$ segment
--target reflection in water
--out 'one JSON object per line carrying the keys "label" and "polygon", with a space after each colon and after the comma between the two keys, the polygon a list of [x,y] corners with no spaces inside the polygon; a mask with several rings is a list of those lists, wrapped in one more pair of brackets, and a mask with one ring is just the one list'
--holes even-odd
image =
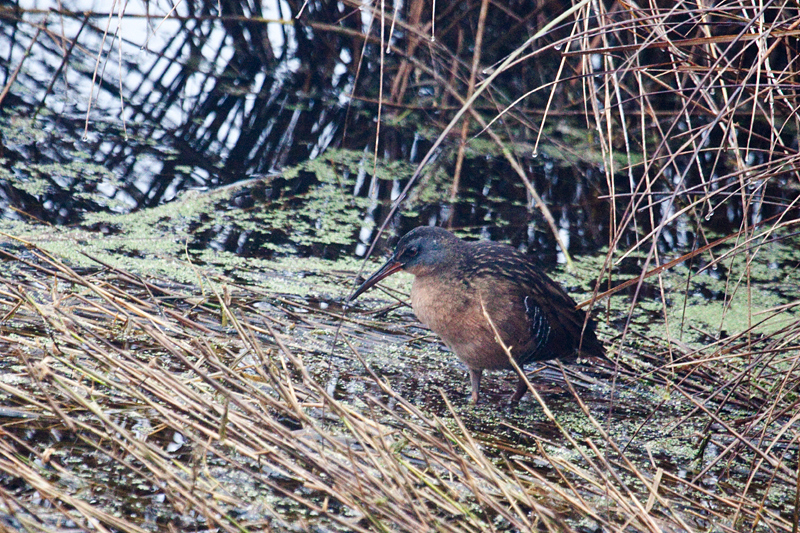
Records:
{"label": "reflection in water", "polygon": [[[562,209],[559,221],[559,228],[558,230],[561,241],[569,251],[570,245],[570,223],[568,218],[566,215],[566,210]],[[562,250],[557,249],[557,262],[560,264],[566,264],[566,258]]]}
{"label": "reflection in water", "polygon": [[[77,1],[33,3],[0,18],[0,41],[9,54],[1,69],[10,89],[2,103],[0,149],[9,173],[0,177],[0,203],[6,217],[76,225],[89,212],[122,212],[160,205],[189,189],[210,189],[317,159],[327,159],[333,148],[363,153],[351,199],[369,199],[350,233],[354,246],[346,251],[360,255],[407,182],[408,172],[397,172],[387,183],[373,171],[373,152],[378,151],[377,167],[389,167],[397,161],[416,163],[449,118],[457,102],[450,91],[464,91],[472,53],[463,38],[475,29],[477,12],[442,11],[435,42],[430,41],[430,12],[408,13],[401,3],[391,8],[395,25],[389,33],[365,4],[267,2],[182,2],[174,6],[126,4],[123,18],[91,10],[94,4]],[[526,139],[532,130],[529,117],[514,110],[503,116],[503,132],[520,145],[509,144],[553,214],[560,211],[559,234],[572,253],[591,252],[608,242],[608,202],[596,198],[614,180],[617,214],[634,210],[633,230],[619,244],[629,245],[660,222],[625,195],[642,187],[634,167],[609,178],[599,162],[597,142],[588,137],[581,119],[559,118],[534,157]],[[447,193],[452,181],[455,140],[448,140],[436,155],[400,217],[388,226],[397,235],[419,224],[441,224],[543,253],[545,262],[564,261],[538,211],[503,156],[480,135],[469,144],[458,199],[450,205]],[[688,172],[667,166],[650,188],[663,220],[685,208],[685,194],[734,184],[730,191],[735,194],[737,179],[694,169],[695,160],[716,171],[720,155],[708,149],[699,158],[675,156]],[[497,9],[486,21],[487,47],[481,61],[490,66],[517,47],[516,37],[533,34],[537,23]],[[543,49],[536,64],[523,64],[500,79],[494,99],[529,89],[530,79],[553,79],[561,52]],[[776,213],[792,194],[768,179],[749,187],[751,224]],[[230,251],[254,253],[259,236],[227,225],[207,245]],[[708,205],[710,228],[723,234],[737,228],[745,210],[740,202],[727,201],[724,211]],[[679,216],[659,244],[668,250],[693,243],[695,222]],[[757,166],[765,162],[764,151],[749,150],[746,165]],[[546,96],[534,94],[529,105],[542,105]],[[674,187],[681,193],[680,206],[671,198]],[[311,227],[325,228],[327,220],[316,219]],[[703,117],[692,117],[689,127],[698,127]],[[276,196],[298,193],[277,187]],[[377,101],[382,93],[384,100],[379,118]],[[495,99],[479,105],[496,106]]]}

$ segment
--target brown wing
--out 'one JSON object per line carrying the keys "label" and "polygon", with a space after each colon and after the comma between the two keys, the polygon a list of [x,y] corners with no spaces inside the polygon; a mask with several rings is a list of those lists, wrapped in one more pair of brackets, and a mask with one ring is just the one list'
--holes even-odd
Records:
{"label": "brown wing", "polygon": [[533,263],[532,259],[508,246],[485,242],[473,243],[473,255],[479,260],[470,262],[475,280],[487,276],[504,279],[515,287],[513,292],[503,296],[517,299],[524,308],[528,321],[530,341],[521,355],[515,358],[522,364],[536,360],[543,360],[573,355],[580,345],[582,354],[601,356],[605,353],[594,332],[594,324],[590,321],[584,332],[585,312],[576,309],[576,303],[562,287],[550,278]]}

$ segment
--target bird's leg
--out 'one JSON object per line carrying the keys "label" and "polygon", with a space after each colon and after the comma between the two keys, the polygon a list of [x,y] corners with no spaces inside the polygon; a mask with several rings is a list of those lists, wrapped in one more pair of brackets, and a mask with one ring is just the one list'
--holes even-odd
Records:
{"label": "bird's leg", "polygon": [[528,390],[528,387],[525,379],[521,375],[517,384],[516,390],[514,394],[510,400],[510,404],[514,405],[518,403]]}
{"label": "bird's leg", "polygon": [[471,382],[471,403],[476,404],[478,403],[478,398],[482,373],[482,369],[474,369],[470,368],[469,371]]}

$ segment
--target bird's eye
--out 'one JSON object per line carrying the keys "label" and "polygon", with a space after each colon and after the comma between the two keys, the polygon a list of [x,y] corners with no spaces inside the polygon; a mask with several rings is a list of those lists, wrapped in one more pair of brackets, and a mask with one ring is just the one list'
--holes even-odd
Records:
{"label": "bird's eye", "polygon": [[411,258],[415,257],[418,253],[419,251],[417,247],[416,246],[412,246],[407,248],[404,254],[406,256],[410,258]]}

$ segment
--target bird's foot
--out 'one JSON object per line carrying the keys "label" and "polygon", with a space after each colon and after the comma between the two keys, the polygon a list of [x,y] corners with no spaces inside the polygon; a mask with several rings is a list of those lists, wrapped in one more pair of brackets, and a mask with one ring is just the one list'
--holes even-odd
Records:
{"label": "bird's foot", "polygon": [[469,372],[470,376],[471,386],[471,403],[473,406],[478,404],[478,399],[479,395],[480,385],[482,374],[482,369],[472,369],[470,368]]}
{"label": "bird's foot", "polygon": [[514,405],[515,407],[528,391],[528,384],[524,378],[520,377],[514,394],[510,397],[509,401],[509,405]]}

